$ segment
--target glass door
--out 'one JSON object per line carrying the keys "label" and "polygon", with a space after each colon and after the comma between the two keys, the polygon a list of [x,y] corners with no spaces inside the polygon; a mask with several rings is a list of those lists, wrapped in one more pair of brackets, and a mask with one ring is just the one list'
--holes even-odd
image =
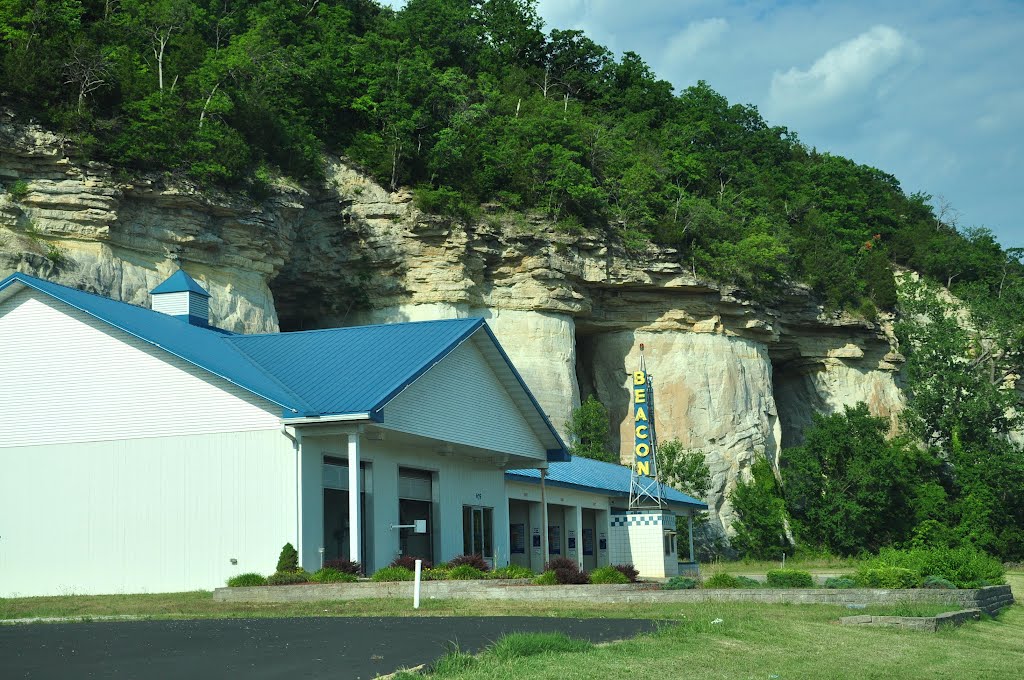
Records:
{"label": "glass door", "polygon": [[493,558],[493,508],[488,508],[477,506],[464,506],[463,516],[464,536],[464,554],[479,554],[489,561]]}

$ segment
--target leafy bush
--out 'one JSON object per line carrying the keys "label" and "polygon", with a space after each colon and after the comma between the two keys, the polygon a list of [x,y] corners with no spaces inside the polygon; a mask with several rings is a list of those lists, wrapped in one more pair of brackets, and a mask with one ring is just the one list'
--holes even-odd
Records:
{"label": "leafy bush", "polygon": [[472,566],[482,572],[490,571],[490,567],[481,554],[467,554],[457,556],[449,561],[449,564],[452,568],[464,565]]}
{"label": "leafy bush", "polygon": [[415,576],[414,571],[402,566],[389,566],[381,569],[374,573],[371,578],[375,582],[385,582],[408,581],[414,580]]}
{"label": "leafy bush", "polygon": [[533,582],[537,585],[547,586],[548,585],[556,585],[559,583],[554,571],[548,570],[536,577]]}
{"label": "leafy bush", "polygon": [[742,584],[736,576],[722,572],[714,575],[704,581],[703,587],[710,589],[732,589],[743,588]]}
{"label": "leafy bush", "polygon": [[447,578],[450,580],[473,580],[486,578],[486,573],[469,564],[462,564],[452,568],[448,573]]}
{"label": "leafy bush", "polygon": [[777,588],[814,588],[814,579],[809,572],[791,569],[777,569],[767,571],[767,586]]}
{"label": "leafy bush", "polygon": [[284,545],[280,553],[276,569],[277,573],[295,572],[298,568],[298,554],[293,545],[289,542]]}
{"label": "leafy bush", "polygon": [[630,582],[627,576],[613,566],[606,566],[595,569],[590,575],[589,582],[593,584],[626,584]]}
{"label": "leafy bush", "polygon": [[585,584],[589,582],[589,576],[586,572],[581,571],[576,561],[565,557],[552,559],[544,568],[544,572],[553,571],[559,584]]}
{"label": "leafy bush", "polygon": [[880,568],[864,568],[858,569],[855,578],[858,584],[863,587],[878,588],[900,589],[917,588],[921,582],[920,576],[912,570],[898,567],[882,567]]}
{"label": "leafy bush", "polygon": [[847,576],[841,576],[839,577],[831,577],[826,580],[824,586],[829,589],[849,589],[858,587],[856,580]]}
{"label": "leafy bush", "polygon": [[661,589],[666,590],[682,590],[693,589],[697,587],[698,581],[690,577],[681,576],[677,576],[671,578],[661,586]]}
{"label": "leafy bush", "polygon": [[227,579],[227,587],[242,587],[263,586],[267,585],[267,578],[257,573],[244,573]]}
{"label": "leafy bush", "polygon": [[740,587],[745,588],[758,588],[762,587],[762,583],[754,579],[744,576],[738,576],[737,581],[741,584]]}
{"label": "leafy bush", "polygon": [[430,569],[424,569],[421,574],[422,580],[429,581],[435,581],[448,580],[451,569],[446,566],[444,567],[434,567]]}
{"label": "leafy bush", "polygon": [[401,555],[391,562],[389,566],[394,567],[402,567],[415,572],[415,563],[417,559],[422,560],[422,564],[421,569],[425,570],[429,569],[433,566],[430,561],[420,557]]}
{"label": "leafy bush", "polygon": [[495,570],[490,574],[491,578],[500,579],[531,579],[535,576],[531,569],[518,565],[511,564]]}
{"label": "leafy bush", "polygon": [[267,578],[267,584],[273,586],[288,585],[308,583],[312,576],[304,570],[297,570],[276,572]]}
{"label": "leafy bush", "polygon": [[757,559],[778,559],[781,554],[792,554],[793,549],[788,540],[785,529],[786,513],[785,502],[770,463],[764,459],[758,459],[751,468],[752,477],[749,482],[739,482],[730,496],[737,516],[734,526],[736,533],[730,543],[743,557]]}
{"label": "leafy bush", "polygon": [[335,569],[342,572],[358,576],[362,575],[362,567],[359,562],[355,562],[345,559],[335,559],[331,560],[325,560],[323,567],[328,568]]}
{"label": "leafy bush", "polygon": [[935,576],[930,576],[925,578],[921,586],[922,588],[933,589],[956,589],[956,585],[944,578]]}
{"label": "leafy bush", "polygon": [[629,582],[637,582],[639,578],[639,573],[633,564],[626,563],[612,566],[628,578]]}
{"label": "leafy bush", "polygon": [[324,567],[313,574],[309,579],[315,583],[323,583],[356,582],[359,578],[354,574],[341,571],[331,567]]}
{"label": "leafy bush", "polygon": [[20,200],[26,197],[28,193],[28,184],[23,180],[17,180],[8,187],[8,194],[15,200]]}
{"label": "leafy bush", "polygon": [[911,570],[922,579],[929,576],[941,577],[953,583],[959,588],[977,587],[981,584],[1003,584],[1005,571],[999,560],[971,547],[951,548],[941,547],[919,548],[906,550],[888,549],[881,550],[878,556],[866,562],[863,568],[867,569],[891,567],[897,567]]}

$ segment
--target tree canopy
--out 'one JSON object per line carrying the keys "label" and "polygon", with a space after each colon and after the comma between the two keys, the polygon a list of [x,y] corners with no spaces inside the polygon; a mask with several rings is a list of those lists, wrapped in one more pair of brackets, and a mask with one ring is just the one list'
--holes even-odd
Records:
{"label": "tree canopy", "polygon": [[426,206],[460,215],[483,200],[544,214],[564,230],[592,229],[635,249],[652,242],[674,247],[688,268],[767,297],[788,280],[806,281],[832,306],[856,309],[868,316],[895,305],[890,259],[949,283],[992,287],[991,273],[1020,280],[1021,264],[1001,250],[986,230],[960,232],[945,210],[934,211],[928,195],[906,195],[893,175],[808,147],[788,128],[768,125],[753,106],[731,103],[702,81],[678,93],[633,52],[617,56],[578,30],[545,30],[533,0],[411,0],[398,12],[367,0],[4,0],[0,3],[0,85],[5,103],[69,134],[81,152],[128,168],[181,170],[204,182],[243,187],[264,166],[300,179],[319,177],[325,151],[344,154],[387,186],[414,185]]}

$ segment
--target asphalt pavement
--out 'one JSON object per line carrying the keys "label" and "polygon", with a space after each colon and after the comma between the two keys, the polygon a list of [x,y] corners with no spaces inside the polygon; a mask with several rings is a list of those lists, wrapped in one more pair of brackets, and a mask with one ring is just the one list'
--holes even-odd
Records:
{"label": "asphalt pavement", "polygon": [[456,644],[460,650],[475,653],[509,632],[563,632],[571,637],[600,642],[628,638],[654,629],[657,622],[631,619],[576,619],[524,617],[458,617],[374,618],[327,617],[323,618],[237,619],[0,625],[0,679],[119,678],[202,680],[208,678],[329,678],[343,680],[364,680],[434,661]]}

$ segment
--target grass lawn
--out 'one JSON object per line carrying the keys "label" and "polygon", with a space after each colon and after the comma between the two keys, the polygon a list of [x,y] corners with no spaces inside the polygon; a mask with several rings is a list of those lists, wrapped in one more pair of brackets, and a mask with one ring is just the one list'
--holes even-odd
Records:
{"label": "grass lawn", "polygon": [[[511,615],[648,618],[667,621],[659,632],[626,641],[599,646],[541,636],[513,637],[477,657],[448,656],[436,677],[513,679],[530,678],[593,678],[597,668],[601,678],[683,677],[692,678],[754,678],[771,680],[789,678],[1019,678],[1024,667],[1024,606],[1017,604],[997,617],[935,634],[879,628],[839,626],[838,617],[851,614],[902,614],[882,606],[853,611],[837,606],[739,603],[703,603],[636,605],[429,600],[415,613],[410,602],[398,600],[271,604],[214,603],[211,592],[160,595],[82,596],[0,599],[0,619],[32,617],[130,615],[158,618],[337,616],[504,616]],[[1016,594],[1024,593],[1024,571],[1006,575]]]}

